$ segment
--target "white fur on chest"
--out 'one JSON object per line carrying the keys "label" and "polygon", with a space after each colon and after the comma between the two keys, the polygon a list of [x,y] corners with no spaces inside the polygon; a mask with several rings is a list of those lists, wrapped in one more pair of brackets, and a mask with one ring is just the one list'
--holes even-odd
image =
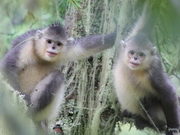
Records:
{"label": "white fur on chest", "polygon": [[[121,109],[123,110],[127,110],[130,112],[137,114],[142,114],[141,110],[142,110],[139,102],[140,102],[139,98],[140,99],[151,94],[156,94],[154,90],[151,86],[147,76],[146,74],[140,75],[139,74],[136,78],[132,73],[132,75],[127,74],[127,73],[123,66],[119,64],[118,63],[115,67],[114,72],[113,70],[114,76],[115,88],[118,99],[121,105]],[[137,80],[135,80],[133,81],[132,78]]]}
{"label": "white fur on chest", "polygon": [[20,52],[19,57],[18,64],[17,64],[21,70],[19,74],[19,78],[20,84],[21,92],[27,94],[31,93],[31,92],[35,87],[38,83],[40,81],[49,73],[58,68],[57,65],[57,63],[41,63],[44,61],[38,61],[38,59],[35,55],[34,53],[34,49],[31,42],[25,45]]}
{"label": "white fur on chest", "polygon": [[39,81],[41,81],[48,73],[52,72],[55,68],[54,68],[50,65],[41,65],[33,64],[35,65],[30,65],[24,68],[21,72],[19,78],[20,76],[20,82],[21,92],[28,94],[32,91]]}

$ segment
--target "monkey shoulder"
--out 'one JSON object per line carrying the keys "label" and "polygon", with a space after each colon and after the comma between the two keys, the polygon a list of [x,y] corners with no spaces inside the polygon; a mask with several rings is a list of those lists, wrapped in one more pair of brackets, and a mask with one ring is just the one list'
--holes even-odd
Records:
{"label": "monkey shoulder", "polygon": [[160,59],[158,63],[159,64],[157,64],[152,67],[151,68],[149,71],[149,79],[152,86],[157,92],[162,94],[162,95],[167,93],[171,94],[169,93],[175,93],[175,90],[167,74],[164,70],[162,66],[162,62],[161,64]]}
{"label": "monkey shoulder", "polygon": [[35,29],[31,30],[27,32],[26,32],[23,34],[14,39],[11,45],[11,48],[15,47],[24,43],[34,37],[37,31],[38,30],[33,30]]}

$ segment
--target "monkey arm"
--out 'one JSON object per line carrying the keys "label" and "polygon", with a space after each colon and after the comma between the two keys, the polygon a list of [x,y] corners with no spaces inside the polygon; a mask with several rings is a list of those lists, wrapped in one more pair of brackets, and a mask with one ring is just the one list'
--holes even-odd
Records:
{"label": "monkey arm", "polygon": [[17,50],[10,50],[2,60],[0,64],[1,65],[0,68],[0,72],[1,70],[2,74],[5,78],[5,80],[7,80],[11,85],[14,89],[20,91],[19,80],[18,74],[19,70],[16,64],[18,59],[17,53],[18,54]]}
{"label": "monkey arm", "polygon": [[[64,95],[64,75],[59,71],[54,71],[49,74],[43,79],[38,83],[34,90],[30,95],[30,107],[32,111],[33,111],[35,116],[34,117],[35,121],[50,120],[52,119],[48,117],[56,117],[57,113],[59,110],[60,105],[62,102]],[[52,115],[54,116],[51,116]]]}
{"label": "monkey arm", "polygon": [[[173,87],[169,82],[169,81],[166,76],[164,72],[163,71],[162,67],[159,63],[159,68],[152,68],[151,71],[150,77],[151,83],[153,87],[156,91],[158,94],[161,101],[162,107],[166,117],[167,125],[168,129],[179,129],[180,127],[180,123],[179,112],[180,114],[178,107],[178,101],[176,93]],[[168,130],[167,132],[169,132]],[[169,133],[168,135],[170,135]]]}
{"label": "monkey arm", "polygon": [[106,35],[95,35],[83,37],[79,39],[77,39],[69,45],[67,46],[66,57],[68,57],[68,59],[77,59],[87,57],[96,53],[100,52],[113,46],[115,43],[117,32],[117,27],[114,32]]}

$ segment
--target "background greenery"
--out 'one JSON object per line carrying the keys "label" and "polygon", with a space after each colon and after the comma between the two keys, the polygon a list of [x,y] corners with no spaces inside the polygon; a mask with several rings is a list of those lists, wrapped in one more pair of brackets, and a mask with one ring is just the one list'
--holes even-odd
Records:
{"label": "background greenery", "polygon": [[[113,31],[115,27],[114,18],[118,26],[118,36],[116,44],[114,47],[104,52],[85,59],[67,63],[60,69],[66,74],[66,97],[59,114],[59,117],[56,122],[61,125],[66,135],[133,135],[157,134],[155,132],[148,129],[141,131],[137,131],[131,123],[131,125],[127,124],[127,120],[122,121],[120,117],[120,108],[114,93],[112,74],[112,68],[119,51],[119,41],[124,38],[132,28],[134,24],[142,12],[143,4],[145,0],[64,0],[15,0],[1,0],[0,5],[0,44],[0,58],[3,56],[10,46],[13,39],[17,36],[31,29],[34,29],[46,26],[51,23],[58,20],[65,26],[68,35],[76,38],[87,35],[105,33],[109,33]],[[179,34],[180,26],[179,20],[180,12],[178,8],[178,0],[150,0],[151,6],[151,10],[154,14],[154,18],[156,21],[153,31],[153,42],[157,47],[160,53],[165,70],[168,74],[180,94],[180,38]],[[1,120],[0,125],[4,125],[2,129],[0,129],[0,135],[9,130],[5,120]],[[5,86],[0,88],[0,96],[5,95],[7,96],[11,94],[4,94],[4,91],[9,92],[9,88]],[[22,122],[28,124],[28,120],[27,119]],[[21,101],[17,96],[12,96],[12,98],[17,98]],[[16,107],[19,103],[13,102]],[[5,98],[0,100],[4,102]],[[30,129],[34,127],[33,126],[28,128]]]}

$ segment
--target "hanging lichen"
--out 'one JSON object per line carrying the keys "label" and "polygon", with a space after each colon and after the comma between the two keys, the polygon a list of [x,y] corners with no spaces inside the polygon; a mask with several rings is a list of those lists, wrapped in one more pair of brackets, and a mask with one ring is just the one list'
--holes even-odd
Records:
{"label": "hanging lichen", "polygon": [[1,75],[0,76],[0,117],[0,135],[36,135],[37,131],[36,130],[36,126],[28,115],[28,109],[26,104],[24,100],[23,99],[23,95],[21,95],[13,89],[12,88],[11,86],[4,81]]}
{"label": "hanging lichen", "polygon": [[[115,46],[108,50],[89,58],[68,63],[61,68],[65,74],[66,80],[66,99],[62,107],[57,121],[62,127],[66,135],[112,135],[113,133],[116,135],[123,135],[124,132],[133,132],[133,135],[142,133],[148,133],[152,134],[152,131],[147,130],[143,131],[136,131],[133,126],[125,123],[133,123],[130,121],[120,119],[120,107],[115,96],[112,75],[112,69],[119,50],[120,41],[124,38],[133,27],[139,16],[141,15],[142,7],[144,0],[82,0],[78,1],[80,7],[73,7],[69,8],[66,1],[59,0],[47,1],[40,0],[39,2],[48,7],[48,11],[43,10],[40,8],[36,8],[36,11],[32,10],[28,13],[26,9],[19,8],[18,3],[13,2],[13,5],[7,5],[7,1],[3,0],[1,4],[6,3],[3,5],[10,6],[6,9],[12,9],[12,13],[6,14],[6,10],[2,10],[4,8],[0,8],[0,12],[4,14],[1,17],[4,22],[1,28],[9,28],[3,30],[6,31],[1,34],[0,58],[4,53],[13,37],[18,34],[18,32],[26,31],[32,28],[35,24],[44,25],[51,20],[56,20],[58,19],[70,26],[68,34],[74,38],[92,34],[111,33],[115,28],[117,23],[118,33],[117,40]],[[177,83],[177,86],[180,90],[179,83],[180,78],[179,74],[180,60],[179,29],[173,31],[172,25],[174,29],[178,28],[179,22],[175,15],[171,11],[170,6],[171,4],[166,0],[151,0],[153,7],[153,11],[157,13],[157,21],[155,25],[154,38],[154,42],[157,46],[160,53],[165,68],[169,75],[173,75]],[[22,100],[15,92],[11,92],[10,88],[2,81],[0,81],[0,100],[4,102],[0,102],[1,107],[5,108],[12,103],[16,106],[13,110],[21,110],[21,112],[26,113],[27,109],[24,102]],[[0,135],[3,134],[12,135],[9,133],[8,125],[4,116],[6,110],[2,109],[0,111],[0,128]],[[32,121],[27,117],[25,117],[25,121],[21,123],[27,123],[29,128],[27,132],[31,130],[34,130]],[[10,20],[4,19],[5,15],[12,19]],[[67,6],[68,10],[60,7],[64,5]],[[168,18],[175,17],[176,21]],[[8,23],[10,22],[14,23],[11,25]],[[26,24],[26,28],[22,27]],[[50,4],[53,7],[49,8]],[[11,29],[17,27],[16,29]]]}
{"label": "hanging lichen", "polygon": [[[59,121],[64,128],[66,134],[77,135],[111,135],[115,132],[115,128],[116,122],[120,120],[120,110],[114,91],[113,82],[111,73],[114,62],[116,58],[116,55],[119,51],[119,44],[120,40],[124,38],[133,27],[138,18],[141,14],[144,1],[140,0],[124,0],[126,1],[118,0],[104,0],[100,1],[84,0],[81,4],[83,5],[81,11],[81,20],[76,20],[75,25],[74,37],[90,34],[103,33],[107,33],[112,31],[115,27],[114,18],[118,24],[118,36],[115,47],[102,53],[103,54],[96,55],[87,59],[71,63],[66,65],[65,72],[67,76],[67,89],[68,97],[65,104]],[[158,14],[163,7],[165,3],[161,1],[151,0],[153,6],[152,11],[158,13],[157,18],[162,15]],[[144,133],[155,134],[157,133],[150,130],[146,130],[137,132],[137,134]],[[163,46],[159,43],[156,42],[156,44],[160,49],[160,53],[164,53],[162,52]],[[70,121],[66,121],[66,123],[63,123],[64,119],[70,119],[69,114],[72,119]],[[163,21],[159,19],[155,26],[156,27]],[[157,39],[158,38],[165,38],[165,35],[158,35]],[[120,124],[122,130],[126,121],[125,121]],[[171,56],[176,57],[179,53],[177,51],[174,56],[170,54],[167,55]],[[64,117],[63,113],[67,113],[67,109],[71,111]],[[116,129],[116,134],[120,133],[122,131]],[[126,125],[127,128],[131,126]],[[60,119],[63,117],[63,120]],[[169,16],[165,16],[166,18]],[[136,132],[132,130],[135,133]]]}

